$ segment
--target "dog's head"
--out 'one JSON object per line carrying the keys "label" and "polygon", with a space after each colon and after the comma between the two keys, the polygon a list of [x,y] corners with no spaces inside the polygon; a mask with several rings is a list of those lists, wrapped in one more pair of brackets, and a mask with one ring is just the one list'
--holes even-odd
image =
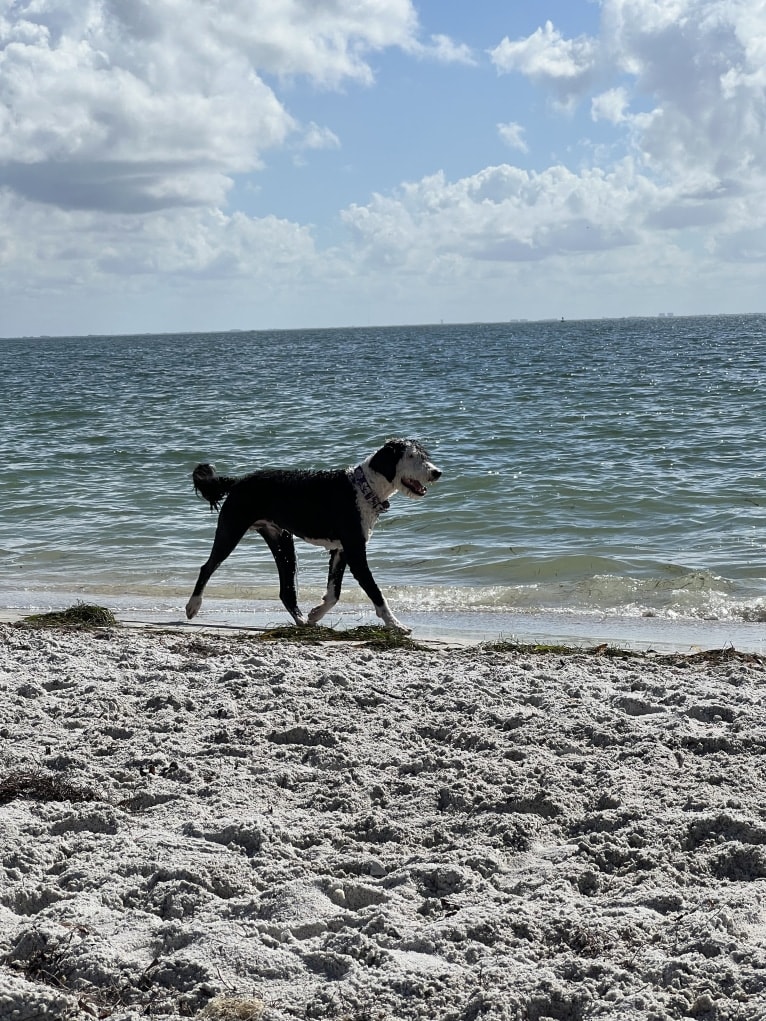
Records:
{"label": "dog's head", "polygon": [[427,491],[427,485],[441,478],[442,472],[431,462],[429,452],[417,441],[391,437],[370,459],[369,464],[371,469],[381,474],[401,492],[412,497],[423,497]]}

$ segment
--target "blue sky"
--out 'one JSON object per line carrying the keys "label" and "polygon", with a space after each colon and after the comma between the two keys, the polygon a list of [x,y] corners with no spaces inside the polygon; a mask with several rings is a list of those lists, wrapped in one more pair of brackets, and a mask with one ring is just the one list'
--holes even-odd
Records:
{"label": "blue sky", "polygon": [[766,243],[766,4],[749,0],[565,0],[528,2],[417,0],[179,0],[0,0],[0,336],[360,325],[398,323],[762,311]]}

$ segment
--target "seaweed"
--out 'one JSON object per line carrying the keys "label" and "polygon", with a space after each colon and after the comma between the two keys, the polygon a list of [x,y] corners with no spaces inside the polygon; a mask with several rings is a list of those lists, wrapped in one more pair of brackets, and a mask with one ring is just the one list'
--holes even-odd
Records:
{"label": "seaweed", "polygon": [[32,801],[70,801],[74,802],[94,800],[95,796],[91,788],[71,782],[65,778],[38,770],[17,769],[0,777],[0,804],[7,804],[13,801],[22,799]]}
{"label": "seaweed", "polygon": [[93,604],[79,602],[64,610],[48,612],[30,615],[22,618],[20,624],[36,628],[55,627],[70,627],[84,629],[91,629],[115,626],[117,622],[113,613],[108,608]]}
{"label": "seaweed", "polygon": [[584,655],[601,655],[609,657],[624,658],[641,655],[642,654],[603,643],[593,647],[583,647],[552,643],[527,643],[515,642],[501,639],[497,641],[481,643],[480,648],[485,651],[506,653],[567,656]]}
{"label": "seaweed", "polygon": [[285,641],[315,645],[328,642],[349,642],[360,643],[367,647],[382,650],[395,649],[421,650],[425,647],[418,643],[407,634],[394,629],[373,625],[364,625],[345,630],[337,630],[327,627],[286,625],[268,629],[260,636],[261,640],[272,641]]}
{"label": "seaweed", "polygon": [[650,658],[659,663],[677,665],[683,665],[699,662],[716,665],[733,661],[760,664],[766,663],[766,658],[756,653],[741,652],[730,646],[719,649],[698,650],[694,652],[685,652],[679,651],[660,654],[652,650],[633,650],[605,643],[590,647],[540,643],[521,643],[501,639],[500,641],[480,643],[479,648],[486,652],[535,655],[580,656],[600,656],[616,659],[637,659]]}

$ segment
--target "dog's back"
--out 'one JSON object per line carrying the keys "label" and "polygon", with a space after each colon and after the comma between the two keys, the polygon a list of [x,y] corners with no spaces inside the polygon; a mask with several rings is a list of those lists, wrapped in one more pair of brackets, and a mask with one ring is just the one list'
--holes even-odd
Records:
{"label": "dog's back", "polygon": [[345,470],[260,469],[239,478],[218,475],[213,464],[199,464],[192,475],[195,490],[216,510],[226,498],[221,509],[221,518],[235,526],[252,527],[261,521],[288,531],[310,542],[320,540],[335,540],[358,530],[359,520],[352,486]]}
{"label": "dog's back", "polygon": [[257,521],[266,521],[309,542],[335,540],[357,534],[360,526],[354,491],[347,472],[343,470],[311,471],[270,469],[266,468],[244,476],[232,490],[222,512],[240,520],[246,518],[250,527]]}

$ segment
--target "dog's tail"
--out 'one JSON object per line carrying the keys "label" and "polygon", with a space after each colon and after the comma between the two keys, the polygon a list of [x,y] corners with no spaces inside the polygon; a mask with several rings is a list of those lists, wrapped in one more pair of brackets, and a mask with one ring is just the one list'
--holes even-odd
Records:
{"label": "dog's tail", "polygon": [[203,463],[196,466],[192,474],[192,479],[195,491],[210,504],[211,509],[217,510],[221,502],[238,480],[234,477],[224,476],[219,476],[214,465]]}

